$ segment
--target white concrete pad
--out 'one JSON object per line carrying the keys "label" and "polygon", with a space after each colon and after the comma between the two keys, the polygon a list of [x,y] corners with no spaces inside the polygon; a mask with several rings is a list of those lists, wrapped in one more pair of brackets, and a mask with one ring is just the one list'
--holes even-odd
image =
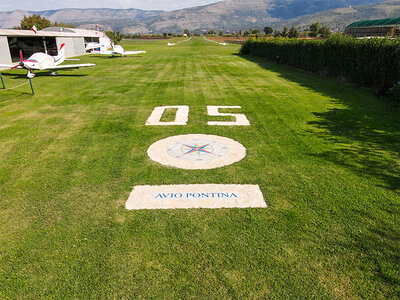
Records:
{"label": "white concrete pad", "polygon": [[214,209],[219,208],[263,208],[267,207],[260,189],[258,185],[232,185],[210,184],[196,184],[192,185],[172,185],[150,186],[135,186],[128,199],[125,206],[129,210],[154,209],[183,209],[206,208]]}
{"label": "white concrete pad", "polygon": [[163,165],[185,169],[210,169],[217,168],[232,164],[241,160],[246,156],[246,148],[242,145],[232,139],[220,136],[200,134],[188,134],[169,137],[154,143],[150,146],[147,152],[149,157],[153,160]]}

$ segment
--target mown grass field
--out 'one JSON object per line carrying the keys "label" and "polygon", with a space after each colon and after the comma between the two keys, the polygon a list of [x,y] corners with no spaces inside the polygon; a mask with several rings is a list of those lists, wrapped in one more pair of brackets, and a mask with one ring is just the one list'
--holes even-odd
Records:
{"label": "mown grass field", "polygon": [[[237,45],[222,46],[197,38],[169,48],[166,41],[131,41],[122,43],[127,50],[146,50],[147,54],[137,57],[110,58],[98,55],[81,57],[81,62],[97,63],[97,67],[63,72],[57,77],[40,74],[34,79],[36,96],[30,96],[28,85],[12,91],[0,91],[0,298],[9,299],[190,298],[243,298],[392,299],[399,296],[400,229],[399,224],[399,110],[366,90],[256,58],[237,56]],[[202,183],[259,184],[268,205],[267,209],[247,209],[126,211],[124,205],[134,185],[195,184]],[[153,142],[174,135],[191,133],[215,134],[235,139],[247,148],[247,157],[234,165],[212,170],[186,170],[163,167],[147,158],[146,150]],[[154,107],[163,105],[190,105],[188,126],[149,127],[144,124]],[[207,122],[219,119],[207,116],[206,105],[238,105],[252,124],[248,127],[230,127],[208,126]],[[24,71],[2,71],[8,88],[26,81]]]}

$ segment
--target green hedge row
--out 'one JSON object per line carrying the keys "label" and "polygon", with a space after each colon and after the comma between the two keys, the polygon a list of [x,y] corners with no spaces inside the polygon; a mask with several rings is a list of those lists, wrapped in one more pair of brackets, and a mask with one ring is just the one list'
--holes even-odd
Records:
{"label": "green hedge row", "polygon": [[240,50],[240,54],[249,54],[279,61],[279,62],[305,70],[344,79],[359,85],[373,88],[377,90],[382,94],[385,94],[400,81],[400,40],[396,40],[383,38],[363,39],[357,39],[339,34],[336,34],[325,40],[284,39],[280,38],[265,40],[267,39],[256,40],[250,39],[244,44]]}

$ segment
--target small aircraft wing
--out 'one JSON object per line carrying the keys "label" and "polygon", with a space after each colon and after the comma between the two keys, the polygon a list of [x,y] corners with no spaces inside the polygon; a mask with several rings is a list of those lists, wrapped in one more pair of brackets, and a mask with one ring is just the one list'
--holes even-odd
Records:
{"label": "small aircraft wing", "polygon": [[122,54],[127,55],[134,55],[139,54],[146,53],[146,51],[126,51]]}
{"label": "small aircraft wing", "polygon": [[114,51],[110,50],[106,50],[104,51],[92,51],[91,54],[95,54],[108,55],[114,55],[115,53]]}
{"label": "small aircraft wing", "polygon": [[86,52],[88,50],[99,48],[103,45],[99,43],[88,43],[86,47],[85,48]]}
{"label": "small aircraft wing", "polygon": [[50,70],[67,69],[76,69],[82,67],[88,67],[95,66],[95,64],[88,63],[86,64],[81,64],[63,65],[54,66],[46,68],[44,69],[46,70]]}
{"label": "small aircraft wing", "polygon": [[19,64],[0,64],[0,68],[12,68],[18,66],[20,68],[18,65]]}

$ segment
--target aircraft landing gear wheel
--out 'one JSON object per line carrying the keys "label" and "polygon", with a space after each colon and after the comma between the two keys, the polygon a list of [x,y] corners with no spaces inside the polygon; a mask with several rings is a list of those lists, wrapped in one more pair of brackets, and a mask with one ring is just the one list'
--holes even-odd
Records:
{"label": "aircraft landing gear wheel", "polygon": [[29,79],[33,79],[35,76],[35,74],[33,72],[29,71],[27,72],[27,76]]}

